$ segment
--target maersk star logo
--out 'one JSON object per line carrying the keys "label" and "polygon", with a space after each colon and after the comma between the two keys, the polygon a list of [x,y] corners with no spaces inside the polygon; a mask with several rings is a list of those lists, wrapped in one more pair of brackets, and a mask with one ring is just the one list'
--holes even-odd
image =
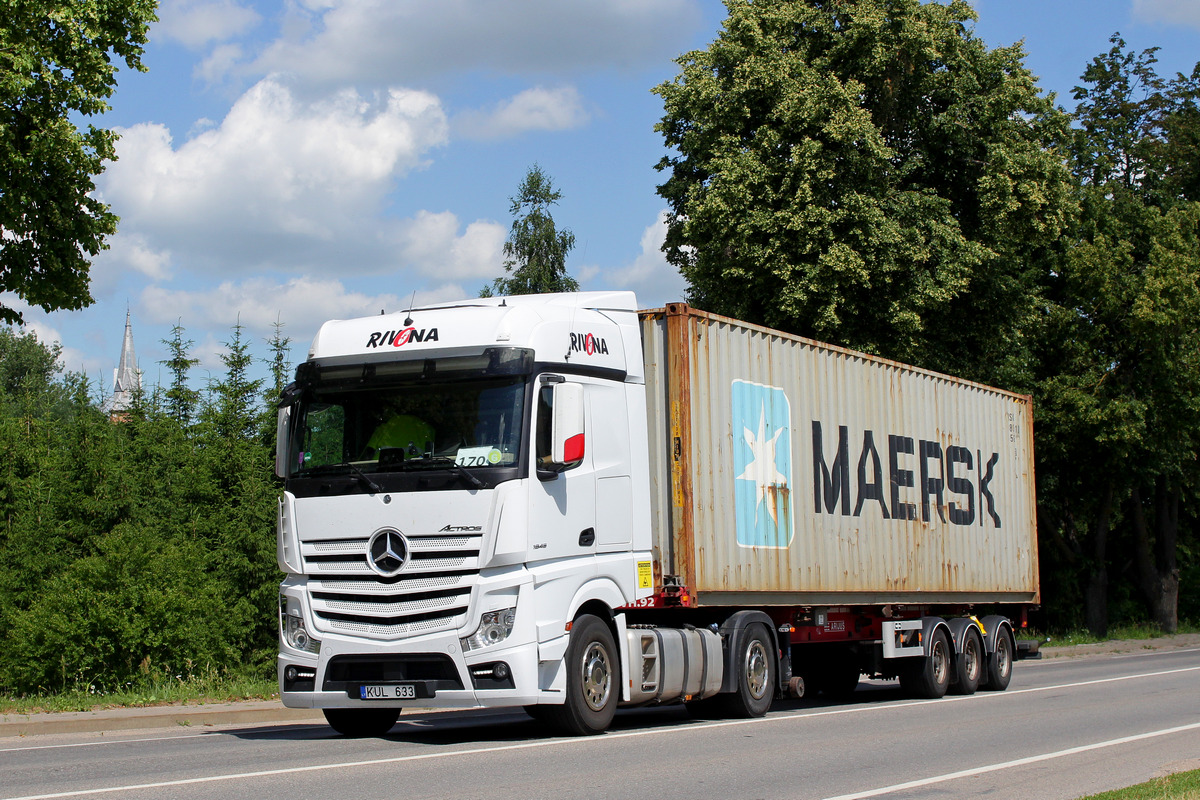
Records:
{"label": "maersk star logo", "polygon": [[738,543],[742,546],[787,548],[793,536],[791,490],[791,431],[790,406],[783,389],[742,381],[733,381],[731,391],[732,426],[734,434],[735,512]]}

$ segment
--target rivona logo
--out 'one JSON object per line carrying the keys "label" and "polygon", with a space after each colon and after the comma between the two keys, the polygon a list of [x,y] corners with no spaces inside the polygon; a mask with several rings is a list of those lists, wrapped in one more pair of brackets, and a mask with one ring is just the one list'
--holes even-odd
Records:
{"label": "rivona logo", "polygon": [[602,354],[607,355],[609,352],[605,339],[598,337],[591,333],[570,333],[570,352],[582,352],[588,355]]}
{"label": "rivona logo", "polygon": [[418,329],[410,327],[396,331],[373,332],[365,345],[370,348],[385,346],[401,347],[410,342],[432,342],[439,341],[438,328]]}

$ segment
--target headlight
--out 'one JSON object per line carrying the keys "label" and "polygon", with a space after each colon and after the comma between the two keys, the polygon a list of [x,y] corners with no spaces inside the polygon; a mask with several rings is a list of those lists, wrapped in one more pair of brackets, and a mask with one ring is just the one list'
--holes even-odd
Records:
{"label": "headlight", "polygon": [[464,652],[479,649],[497,644],[504,640],[511,634],[515,619],[515,607],[506,609],[484,613],[481,617],[479,626],[476,632],[469,637],[460,639]]}
{"label": "headlight", "polygon": [[280,596],[281,635],[285,643],[293,649],[314,654],[320,653],[321,642],[311,637],[306,629],[302,618],[288,610],[286,597]]}

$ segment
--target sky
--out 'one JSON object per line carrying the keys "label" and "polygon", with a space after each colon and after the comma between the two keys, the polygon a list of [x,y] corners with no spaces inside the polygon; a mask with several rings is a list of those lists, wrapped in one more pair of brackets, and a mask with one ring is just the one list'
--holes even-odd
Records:
{"label": "sky", "polygon": [[[577,236],[566,265],[584,289],[633,289],[643,308],[683,299],[686,284],[662,258],[664,202],[655,192],[663,177],[654,167],[667,152],[655,128],[663,109],[651,88],[678,75],[677,56],[711,43],[727,13],[720,0],[164,0],[145,54],[146,74],[123,69],[109,112],[95,123],[120,130],[118,157],[97,180],[97,193],[121,219],[119,230],[91,267],[93,305],[80,311],[46,313],[5,295],[43,342],[61,342],[64,368],[85,373],[98,391],[111,391],[128,311],[146,384],[167,383],[165,340],[177,323],[192,342],[197,384],[222,375],[220,354],[239,322],[255,356],[265,360],[274,322],[292,339],[291,361],[301,362],[321,322],[470,297],[503,273],[502,247],[511,223],[510,200],[531,165],[540,165],[563,195],[552,211],[556,224]],[[1067,109],[1080,73],[1118,31],[1134,50],[1159,46],[1159,75],[1189,72],[1200,57],[1200,0],[975,0],[977,35],[994,48],[1023,40],[1030,69]]]}

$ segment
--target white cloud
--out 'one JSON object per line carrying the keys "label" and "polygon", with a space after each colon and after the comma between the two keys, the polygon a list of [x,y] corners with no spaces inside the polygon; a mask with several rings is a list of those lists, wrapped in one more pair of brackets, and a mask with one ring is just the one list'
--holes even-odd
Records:
{"label": "white cloud", "polygon": [[1147,22],[1157,22],[1187,25],[1200,29],[1200,3],[1195,0],[1134,0],[1133,9],[1135,18]]}
{"label": "white cloud", "polygon": [[501,72],[546,75],[600,67],[636,68],[674,58],[686,45],[702,18],[698,0],[607,0],[603,2],[565,2],[561,0],[523,0],[519,3],[504,3],[493,0],[342,0],[335,2],[292,4],[293,18],[284,24],[294,33],[268,47],[256,66],[261,74],[284,70],[320,82],[405,81],[453,71],[464,72],[481,69]]}
{"label": "white cloud", "polygon": [[146,122],[121,131],[119,158],[100,179],[101,195],[122,218],[123,229],[143,234],[151,249],[173,251],[179,258],[214,270],[239,271],[256,266],[302,269],[315,263],[344,263],[350,268],[376,269],[380,265],[361,262],[379,258],[383,252],[376,221],[384,199],[398,178],[424,165],[427,152],[447,141],[447,122],[437,98],[424,92],[396,88],[367,99],[350,89],[311,103],[300,102],[280,80],[266,78],[239,98],[220,125],[201,132],[177,147],[167,127]]}
{"label": "white cloud", "polygon": [[667,230],[666,224],[667,212],[661,210],[656,221],[644,229],[640,241],[641,251],[631,264],[613,269],[591,267],[580,270],[579,280],[590,288],[631,289],[637,293],[639,303],[643,308],[660,306],[683,299],[687,290],[687,283],[674,266],[668,263],[662,250]]}
{"label": "white cloud", "polygon": [[267,278],[256,277],[239,282],[227,281],[214,288],[196,291],[171,290],[155,286],[146,287],[141,296],[144,313],[151,322],[170,325],[181,319],[184,327],[189,328],[189,319],[203,320],[205,327],[229,328],[238,323],[253,331],[269,332],[277,319],[286,324],[285,335],[292,335],[293,330],[313,332],[326,320],[376,314],[381,309],[398,307],[401,299],[390,293],[374,295],[350,291],[338,280],[301,277],[281,282]]}
{"label": "white cloud", "polygon": [[215,84],[219,83],[232,72],[238,63],[242,61],[244,52],[240,45],[232,44],[224,44],[214,47],[211,53],[200,62],[194,69],[194,75],[210,84]]}
{"label": "white cloud", "polygon": [[477,221],[468,225],[462,236],[458,235],[460,224],[456,216],[449,212],[434,213],[422,210],[415,218],[397,224],[394,235],[399,254],[404,263],[412,265],[427,276],[456,279],[461,278],[494,278],[502,269],[502,249],[506,234],[505,228],[495,222]]}
{"label": "white cloud", "polygon": [[199,49],[211,42],[223,42],[247,32],[261,21],[261,17],[254,10],[231,0],[163,0],[158,9],[158,31],[192,49]]}
{"label": "white cloud", "polygon": [[170,251],[153,248],[143,233],[127,232],[122,227],[117,234],[108,240],[109,249],[103,251],[93,258],[89,272],[91,279],[90,289],[94,297],[100,297],[115,289],[123,276],[134,273],[159,281],[169,277],[172,260]]}
{"label": "white cloud", "polygon": [[499,139],[511,137],[531,130],[554,131],[567,130],[580,127],[588,121],[588,115],[583,107],[579,93],[574,87],[567,86],[554,89],[538,87],[526,90],[486,111],[467,111],[454,120],[455,131],[464,137],[476,139]]}

